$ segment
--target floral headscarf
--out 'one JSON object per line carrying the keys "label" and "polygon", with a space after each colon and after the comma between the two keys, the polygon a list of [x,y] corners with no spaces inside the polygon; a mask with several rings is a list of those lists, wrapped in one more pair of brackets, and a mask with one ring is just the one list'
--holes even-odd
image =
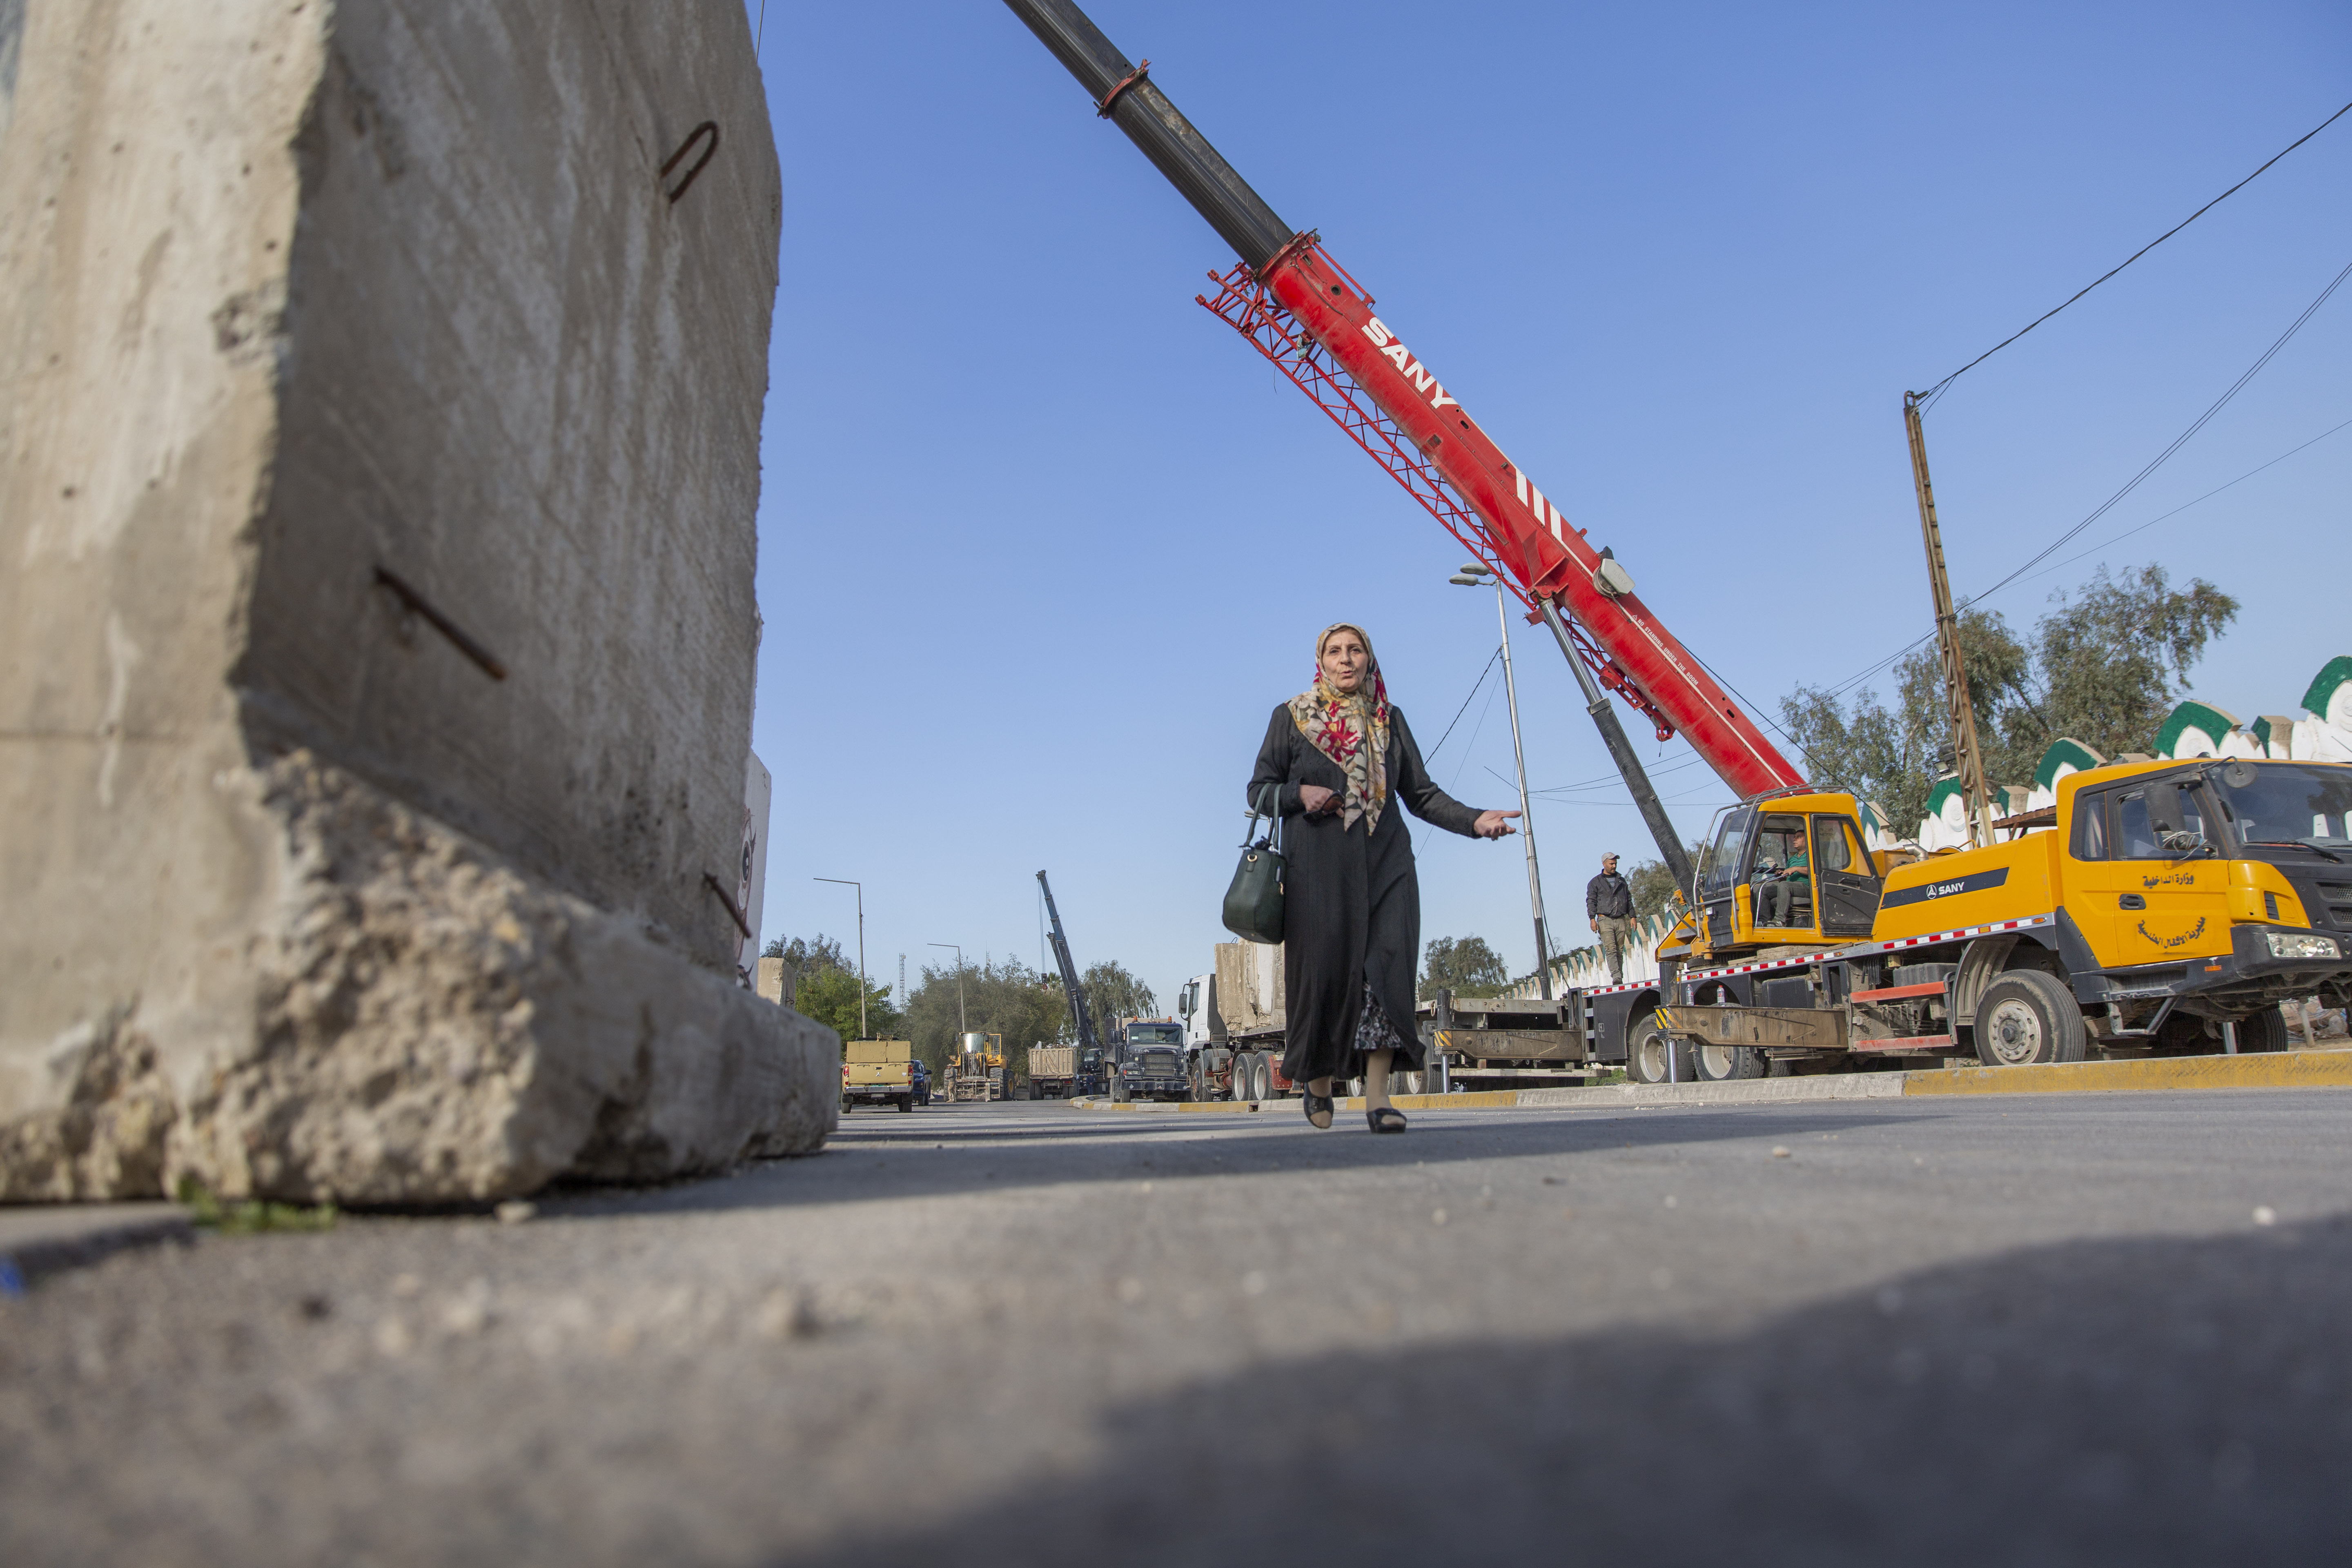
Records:
{"label": "floral headscarf", "polygon": [[[1389,795],[1384,759],[1389,739],[1389,701],[1370,637],[1351,623],[1334,623],[1316,638],[1315,683],[1289,703],[1291,713],[1300,732],[1346,774],[1342,828],[1366,819],[1368,834],[1375,830]],[[1331,636],[1341,630],[1354,631],[1362,641],[1368,655],[1366,679],[1354,694],[1343,693],[1327,684],[1319,657]]]}

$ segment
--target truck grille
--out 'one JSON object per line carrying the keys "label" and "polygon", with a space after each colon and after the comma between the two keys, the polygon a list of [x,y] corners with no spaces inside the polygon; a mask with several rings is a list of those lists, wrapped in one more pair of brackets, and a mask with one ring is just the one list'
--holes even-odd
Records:
{"label": "truck grille", "polygon": [[1129,1062],[1137,1076],[1153,1078],[1179,1078],[1183,1076],[1182,1063],[1171,1053],[1158,1051],[1138,1053]]}
{"label": "truck grille", "polygon": [[2323,877],[2299,868],[2278,867],[2286,873],[2304,902],[2306,913],[2315,926],[2352,931],[2352,879],[2339,874]]}

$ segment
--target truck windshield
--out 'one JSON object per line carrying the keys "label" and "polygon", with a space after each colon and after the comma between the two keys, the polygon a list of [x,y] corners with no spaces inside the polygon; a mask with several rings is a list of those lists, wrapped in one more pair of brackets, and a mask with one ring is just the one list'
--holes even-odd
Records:
{"label": "truck windshield", "polygon": [[1179,1025],[1139,1025],[1129,1026],[1129,1043],[1136,1046],[1175,1045],[1181,1043],[1181,1030]]}
{"label": "truck windshield", "polygon": [[2206,779],[2221,799],[2231,829],[2242,844],[2298,845],[2340,852],[2352,842],[2352,769],[2275,763],[2252,763],[2253,781],[2242,786],[2230,784],[2225,768],[2209,770]]}
{"label": "truck windshield", "polygon": [[1757,816],[1752,806],[1744,806],[1731,811],[1724,821],[1714,846],[1706,854],[1699,873],[1701,900],[1727,897],[1738,880],[1739,869]]}

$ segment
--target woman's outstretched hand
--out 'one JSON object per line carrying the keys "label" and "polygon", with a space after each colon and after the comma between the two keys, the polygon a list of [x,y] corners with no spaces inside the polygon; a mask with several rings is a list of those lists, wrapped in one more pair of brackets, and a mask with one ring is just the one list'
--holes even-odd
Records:
{"label": "woman's outstretched hand", "polygon": [[1514,834],[1517,830],[1509,825],[1509,819],[1517,818],[1521,814],[1516,811],[1488,810],[1479,814],[1473,826],[1474,835],[1482,838],[1494,839]]}
{"label": "woman's outstretched hand", "polygon": [[1335,809],[1340,798],[1338,793],[1323,787],[1310,784],[1300,784],[1299,794],[1305,815],[1311,816],[1323,815]]}

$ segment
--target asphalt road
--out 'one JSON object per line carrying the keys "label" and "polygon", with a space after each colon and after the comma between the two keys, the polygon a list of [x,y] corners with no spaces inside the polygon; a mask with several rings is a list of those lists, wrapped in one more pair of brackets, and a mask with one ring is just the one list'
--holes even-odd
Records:
{"label": "asphalt road", "polygon": [[692,1186],[557,1198],[520,1226],[480,1216],[350,1219],[330,1234],[209,1237],[51,1277],[0,1309],[0,1562],[180,1563],[1262,1563],[1465,1561],[2008,1564],[2352,1563],[2352,1091],[2311,1089],[1649,1110],[1420,1113],[1404,1137],[1307,1131],[1292,1104],[1259,1114],[1106,1114],[1015,1105],[856,1113],[825,1153]]}

